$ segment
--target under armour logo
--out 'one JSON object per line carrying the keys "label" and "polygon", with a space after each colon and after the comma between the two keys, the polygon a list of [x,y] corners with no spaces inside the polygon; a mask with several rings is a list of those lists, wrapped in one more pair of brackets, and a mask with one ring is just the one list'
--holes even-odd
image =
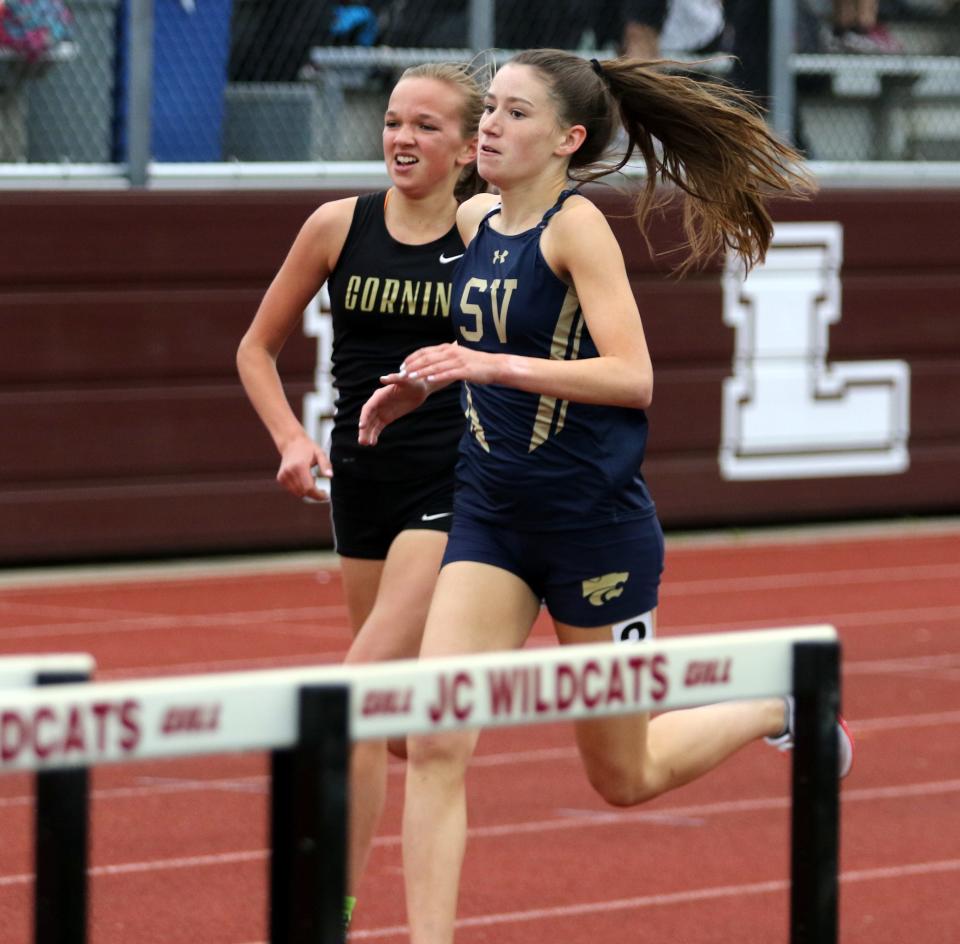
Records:
{"label": "under armour logo", "polygon": [[613,573],[585,580],[582,583],[582,596],[595,606],[599,606],[623,594],[623,586],[629,578],[629,572],[623,573]]}
{"label": "under armour logo", "polygon": [[510,250],[494,250],[492,262],[495,264],[505,262],[507,256]]}

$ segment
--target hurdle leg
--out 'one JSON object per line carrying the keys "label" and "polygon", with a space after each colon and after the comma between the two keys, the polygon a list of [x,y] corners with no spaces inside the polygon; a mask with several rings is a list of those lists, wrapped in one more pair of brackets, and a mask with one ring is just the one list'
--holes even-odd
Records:
{"label": "hurdle leg", "polygon": [[793,685],[796,702],[796,729],[793,755],[791,897],[790,944],[836,944],[838,929],[839,797],[837,717],[840,708],[839,645],[834,642],[805,642],[794,645]]}
{"label": "hurdle leg", "polygon": [[272,751],[270,905],[270,944],[343,944],[344,934],[342,914],[345,891],[347,826],[347,791],[349,748],[348,716],[349,692],[348,686],[304,686],[299,693],[299,743],[293,748]]}
{"label": "hurdle leg", "polygon": [[[87,768],[39,772],[36,776],[35,840],[34,944],[84,944],[87,937],[87,876],[90,773]],[[38,674],[37,685],[88,681],[86,674],[49,672]]]}

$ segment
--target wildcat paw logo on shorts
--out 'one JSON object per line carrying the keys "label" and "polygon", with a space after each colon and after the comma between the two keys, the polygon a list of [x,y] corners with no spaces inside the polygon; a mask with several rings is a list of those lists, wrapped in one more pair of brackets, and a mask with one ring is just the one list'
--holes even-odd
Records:
{"label": "wildcat paw logo on shorts", "polygon": [[582,583],[583,597],[595,606],[600,606],[620,596],[623,592],[623,586],[629,578],[629,572],[613,573],[585,580]]}

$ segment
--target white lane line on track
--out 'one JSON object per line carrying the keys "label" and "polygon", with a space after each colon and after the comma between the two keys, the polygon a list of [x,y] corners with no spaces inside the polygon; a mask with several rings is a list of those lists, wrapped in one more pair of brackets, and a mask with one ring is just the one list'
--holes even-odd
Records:
{"label": "white lane line on track", "polygon": [[[289,611],[263,611],[185,616],[140,617],[54,625],[0,627],[0,637],[4,640],[20,639],[29,643],[30,639],[112,635],[119,633],[205,629],[227,629],[263,635],[347,641],[350,637],[346,607],[337,605]],[[907,625],[922,623],[960,621],[960,606],[922,607],[886,611],[824,614],[808,621],[825,622],[836,625],[841,632],[859,627],[873,628],[885,624]],[[327,657],[330,653],[306,653],[301,655],[185,663],[129,669],[122,668],[97,672],[98,679],[129,677],[147,674],[166,674],[217,671],[222,667],[240,664],[251,669],[266,664],[275,664],[277,659],[297,659]],[[784,628],[797,625],[798,619],[770,618],[761,620],[726,621],[707,624],[670,624],[663,627],[662,638],[722,631],[729,632]],[[556,644],[551,637],[530,637],[527,648]],[[298,625],[318,618],[322,620],[343,619],[342,623],[321,622],[306,626]],[[331,653],[337,659],[342,659],[345,650]],[[277,622],[281,614],[287,623]],[[885,660],[892,663],[905,660]],[[8,650],[5,654],[17,654]]]}
{"label": "white lane line on track", "polygon": [[[88,870],[88,876],[95,877],[104,876],[108,877],[159,871],[238,864],[246,862],[261,862],[270,856],[268,850],[251,850],[234,852],[120,864],[94,867]],[[30,873],[20,875],[0,876],[0,887],[29,884],[33,883],[34,875]]]}
{"label": "white lane line on track", "polygon": [[[785,892],[789,887],[788,880],[774,880],[765,882],[696,889],[608,901],[585,903],[463,918],[457,920],[454,926],[457,930],[542,920],[577,917],[593,914],[679,904],[688,904],[724,898]],[[903,878],[912,876],[936,874],[960,870],[960,858],[889,867],[843,872],[840,876],[841,883],[846,884]],[[351,940],[404,936],[410,933],[406,925],[351,931]]]}
{"label": "white lane line on track", "polygon": [[955,724],[960,724],[960,711],[950,711],[908,716],[904,716],[862,720],[849,723],[855,736],[861,734],[902,729],[929,727],[937,727]]}
{"label": "white lane line on track", "polygon": [[[96,584],[173,583],[193,584],[200,579],[235,579],[239,577],[310,576],[322,582],[329,582],[332,573],[339,570],[340,558],[332,551],[291,551],[274,554],[224,556],[99,565],[95,564],[25,568],[0,574],[0,589],[28,589],[39,586],[58,592]],[[870,542],[938,540],[960,536],[960,516],[930,518],[786,525],[778,528],[765,527],[684,531],[669,531],[665,536],[668,551],[679,556],[701,555],[711,552],[792,548],[823,544],[833,548],[844,544]]]}
{"label": "white lane line on track", "polygon": [[[99,670],[96,676],[100,681],[144,676],[203,673],[225,670],[252,669],[266,667],[308,665],[339,661],[344,657],[343,649],[272,657],[258,657],[190,663],[177,663],[159,667],[148,667]],[[846,675],[885,674],[908,674],[927,671],[940,671],[960,667],[960,652],[935,655],[908,657],[893,659],[844,661],[842,672]],[[544,648],[555,644],[551,638],[533,637],[527,642],[527,648]]]}
{"label": "white lane line on track", "polygon": [[249,775],[247,776],[209,780],[191,778],[146,776],[137,778],[141,785],[137,790],[146,791],[156,788],[162,793],[176,792],[179,788],[187,792],[193,792],[209,789],[217,792],[265,794],[269,785],[269,778],[265,775]]}
{"label": "white lane line on track", "polygon": [[[848,720],[848,724],[855,735],[871,732],[912,728],[936,727],[945,725],[960,724],[960,710],[953,711],[926,713],[902,716],[893,716],[870,719]],[[556,747],[539,749],[476,755],[471,761],[471,766],[497,766],[516,763],[555,760],[564,760],[577,757],[578,753],[575,747]],[[405,765],[399,761],[391,761],[390,770],[405,771]]]}
{"label": "white lane line on track", "polygon": [[[262,623],[275,619],[278,611],[253,611],[248,613],[181,617],[152,617],[142,620],[114,622],[78,625],[0,628],[0,637],[29,639],[33,635],[37,637],[155,630],[160,629],[203,628],[213,626],[248,630],[269,635],[278,633]],[[99,670],[96,678],[102,679],[217,671],[234,668],[254,669],[262,666],[318,663],[342,659],[345,649],[331,652],[315,652],[285,656],[168,664],[164,666]],[[960,606],[947,607],[926,607],[869,613],[826,614],[817,620],[836,624],[841,630],[864,626],[960,620]],[[708,624],[670,624],[664,628],[663,638],[686,634],[764,629],[796,625],[796,620],[769,619]],[[904,671],[911,666],[917,669],[955,667],[957,656],[942,655],[879,660],[870,663],[877,672]],[[330,625],[302,628],[280,628],[279,634],[302,635],[312,638],[333,637],[345,640],[351,635],[345,623],[341,626]],[[338,605],[282,611],[294,622],[325,616],[346,616],[346,608]],[[527,647],[543,647],[555,644],[553,638],[534,636],[528,640]],[[874,671],[873,668],[859,670],[853,667],[859,663],[845,662],[844,672]],[[941,664],[935,665],[929,660],[941,660]]]}
{"label": "white lane line on track", "polygon": [[843,669],[846,674],[889,674],[910,673],[920,671],[936,671],[960,667],[960,653],[946,653],[944,654],[915,656],[909,657],[851,661],[844,664]]}
{"label": "white lane line on track", "polygon": [[[789,809],[791,801],[789,796],[777,797],[753,798],[667,808],[660,810],[641,810],[629,812],[603,811],[584,811],[585,815],[578,819],[567,816],[554,819],[474,827],[468,830],[469,838],[485,838],[508,837],[520,834],[551,832],[606,826],[622,826],[630,824],[669,825],[669,818],[685,819]],[[844,804],[910,797],[936,796],[960,792],[960,779],[955,780],[856,790],[844,789],[840,799]],[[374,840],[374,846],[392,847],[401,845],[401,836],[382,836]]]}
{"label": "white lane line on track", "polygon": [[[68,618],[71,625],[76,622],[78,617],[84,617],[90,620],[107,620],[137,618],[150,618],[158,616],[156,612],[134,610],[127,608],[93,607],[61,604],[51,605],[35,602],[5,600],[0,597],[0,611],[21,617],[42,615],[51,617]],[[14,630],[19,627],[9,627]]]}
{"label": "white lane line on track", "polygon": [[[220,627],[261,633],[265,635],[286,635],[348,639],[350,635],[346,625],[347,607],[339,605],[214,614],[170,615],[113,619],[92,622],[0,627],[0,635],[4,640],[91,635],[110,635],[120,632],[139,632]],[[902,627],[925,622],[960,622],[960,606],[917,607],[889,610],[822,613],[806,621],[834,623],[840,630],[895,624]],[[759,620],[734,620],[686,624],[669,623],[663,626],[664,639],[675,635],[777,628],[797,625],[798,618],[773,617]],[[303,627],[296,624],[313,620],[343,618],[343,625],[314,625]],[[527,644],[540,645],[553,644],[553,639],[532,640]],[[277,620],[285,620],[287,625],[276,626]]]}
{"label": "white lane line on track", "polygon": [[[209,792],[250,793],[257,795],[267,794],[269,787],[268,777],[261,775],[252,775],[248,777],[239,777],[207,780],[199,779],[177,779],[163,780],[157,777],[156,782],[150,782],[137,786],[96,789],[90,795],[93,801],[104,801],[130,799],[142,799],[153,796]],[[33,794],[0,798],[0,809],[9,807],[32,806],[34,801]],[[154,778],[137,778],[149,781]]]}
{"label": "white lane line on track", "polygon": [[[827,586],[854,586],[880,583],[907,582],[914,584],[926,581],[954,580],[960,577],[960,564],[931,564],[800,572],[763,575],[664,581],[660,591],[663,597],[755,592]],[[13,597],[4,598],[0,595],[0,609],[35,614],[47,612],[112,617],[138,615],[133,612],[121,612],[102,607],[69,606]],[[205,583],[209,577],[197,576],[195,583]],[[83,585],[74,585],[69,589],[82,590]]]}
{"label": "white lane line on track", "polygon": [[[758,592],[828,585],[842,586],[908,581],[913,584],[926,580],[948,580],[960,577],[960,564],[930,564],[924,565],[806,572],[758,576],[664,582],[661,593],[664,597],[728,593]],[[56,624],[11,626],[3,629],[5,638],[23,638],[85,634],[91,631],[129,631],[200,626],[216,622],[261,623],[284,619],[289,621],[308,620],[324,615],[346,615],[346,605],[333,605],[325,607],[307,607],[251,611],[244,613],[178,615],[160,614],[139,616],[134,614],[119,615],[114,611],[85,608],[66,609],[70,612],[104,613],[106,621],[86,623],[65,622]],[[873,614],[834,614],[833,621],[853,625],[858,618],[886,622],[914,615],[929,618],[960,618],[960,606],[883,611]],[[0,598],[0,608],[41,612],[62,609],[46,603],[31,604],[26,601]],[[728,628],[745,628],[751,625],[769,625],[769,621],[732,624]],[[711,627],[671,627],[676,630],[691,631],[716,628]]]}
{"label": "white lane line on track", "polygon": [[[455,925],[455,929],[464,929],[551,919],[578,917],[592,914],[678,904],[694,904],[698,902],[734,897],[785,892],[790,887],[786,879],[731,886],[721,886],[633,898],[477,916],[459,919]],[[840,875],[841,883],[848,884],[944,873],[960,870],[960,859],[955,859],[845,872]],[[351,931],[351,940],[405,936],[410,933],[408,926],[398,926]],[[261,941],[244,944],[267,944]]]}
{"label": "white lane line on track", "polygon": [[665,580],[661,589],[662,595],[669,596],[674,595],[681,596],[779,590],[810,587],[863,585],[907,581],[913,584],[925,581],[954,580],[960,577],[960,564],[938,564],[933,564],[802,572],[753,576],[697,579],[677,581]]}
{"label": "white lane line on track", "polygon": [[[644,823],[654,826],[670,826],[675,819],[689,826],[689,820],[713,816],[787,810],[791,801],[789,796],[761,797],[666,808],[658,810],[626,812],[585,810],[581,816],[571,816],[569,810],[561,812],[556,819],[475,827],[468,830],[468,837],[474,839],[602,827]],[[108,876],[199,867],[206,867],[265,859],[270,852],[265,849],[182,857],[95,867],[89,874]],[[960,779],[893,786],[843,790],[841,797],[843,804],[946,795],[960,792]],[[16,875],[0,876],[0,887],[26,884],[33,881],[32,872]],[[399,846],[401,840],[399,835],[378,838],[373,844],[379,847]]]}
{"label": "white lane line on track", "polygon": [[339,557],[332,552],[288,552],[271,555],[185,559],[168,561],[121,563],[117,564],[38,567],[0,574],[0,589],[15,591],[41,587],[51,592],[67,592],[90,586],[153,583],[193,585],[199,580],[230,580],[290,575],[297,576],[306,575],[326,584],[332,579],[331,571],[339,571]]}
{"label": "white lane line on track", "polygon": [[953,605],[929,607],[918,607],[888,610],[866,611],[857,611],[850,613],[835,613],[829,621],[837,623],[840,629],[858,626],[871,626],[877,623],[892,623],[897,624],[905,620],[900,628],[911,628],[910,623],[914,621],[960,621],[960,606]]}
{"label": "white lane line on track", "polygon": [[[140,777],[136,786],[98,789],[92,792],[91,799],[98,801],[121,799],[140,799],[154,795],[169,795],[181,793],[216,792],[266,794],[269,788],[269,780],[265,774],[213,779]],[[535,763],[577,761],[579,756],[576,747],[555,747],[532,750],[520,750],[475,755],[471,761],[471,767],[484,768],[525,765]],[[960,724],[960,711],[945,712],[860,720],[849,723],[855,735],[893,730],[943,726]],[[34,796],[30,794],[0,797],[0,809],[32,805]],[[403,776],[406,768],[402,762],[392,760],[388,767],[390,775]],[[589,814],[602,816],[617,815],[601,811]],[[857,791],[844,790],[844,796],[857,795]],[[945,781],[952,792],[954,781]],[[667,810],[664,815],[673,815],[676,811]]]}
{"label": "white lane line on track", "polygon": [[730,631],[754,630],[795,626],[802,622],[834,624],[841,631],[862,627],[871,628],[884,624],[894,624],[900,628],[914,628],[911,624],[926,622],[960,622],[960,606],[948,606],[926,607],[921,606],[891,610],[840,612],[826,612],[800,619],[796,618],[787,619],[782,617],[757,620],[725,621],[691,624],[664,624],[662,636]]}
{"label": "white lane line on track", "polygon": [[[213,672],[253,670],[265,668],[281,668],[316,665],[341,662],[344,656],[344,649],[324,651],[314,651],[304,654],[295,654],[271,657],[257,657],[186,663],[177,663],[159,667],[151,666],[105,670],[97,670],[96,679],[100,681],[158,677],[172,675],[209,673]],[[344,626],[339,632],[345,636],[350,631]]]}
{"label": "white lane line on track", "polygon": [[[119,616],[93,621],[2,627],[3,639],[22,638],[26,639],[53,636],[89,635],[97,633],[136,632],[218,626],[228,626],[234,629],[248,628],[268,634],[272,632],[271,625],[281,621],[294,624],[307,621],[346,617],[348,612],[345,604],[201,614],[162,614],[142,616]],[[300,632],[317,635],[331,629],[342,630],[338,627],[320,626],[304,627]]]}

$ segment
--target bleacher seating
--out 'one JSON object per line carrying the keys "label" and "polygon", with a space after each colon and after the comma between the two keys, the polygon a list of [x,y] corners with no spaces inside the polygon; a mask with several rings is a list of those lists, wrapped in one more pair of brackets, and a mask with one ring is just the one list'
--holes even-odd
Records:
{"label": "bleacher seating", "polygon": [[900,18],[884,23],[904,51],[896,54],[868,55],[807,50],[790,56],[789,67],[797,85],[797,134],[812,160],[937,160],[960,159],[960,4],[949,9],[941,4],[922,15],[905,6]]}

